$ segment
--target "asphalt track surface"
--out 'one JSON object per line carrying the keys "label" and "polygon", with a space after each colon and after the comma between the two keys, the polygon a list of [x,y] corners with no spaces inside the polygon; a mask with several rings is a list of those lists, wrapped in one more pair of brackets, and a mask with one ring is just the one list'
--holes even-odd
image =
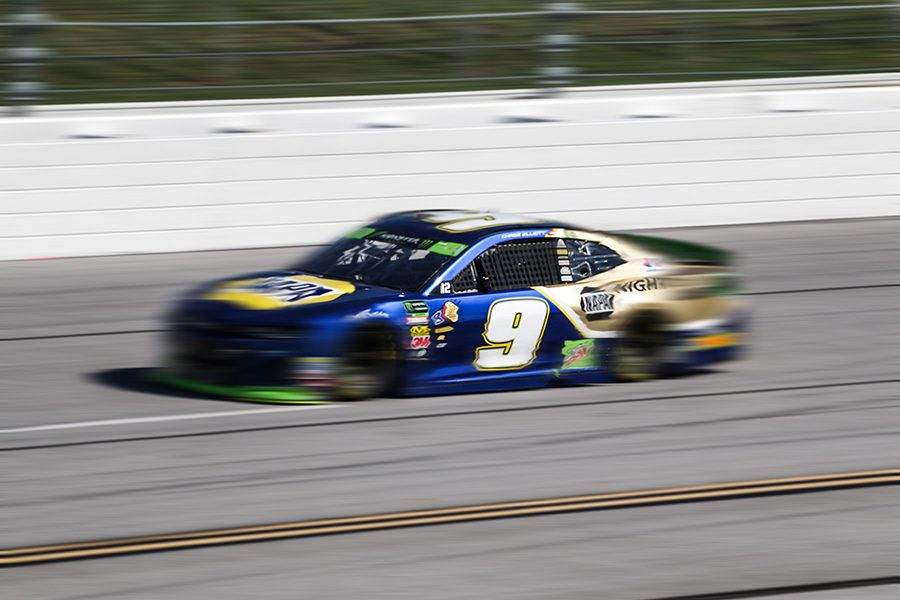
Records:
{"label": "asphalt track surface", "polygon": [[[170,393],[140,384],[134,375],[157,361],[157,321],[169,298],[203,279],[287,264],[302,251],[287,249],[0,263],[2,470],[0,537],[5,548],[500,502],[900,467],[900,221],[885,219],[671,230],[662,233],[738,250],[753,312],[752,350],[745,360],[697,375],[663,381],[495,394],[385,400],[324,408],[273,408]],[[756,596],[813,600],[900,598],[900,497],[891,486],[447,524],[27,566],[4,572],[4,597],[54,599],[97,598],[605,598],[648,599],[755,590]],[[862,580],[880,583],[838,590],[805,586]]]}

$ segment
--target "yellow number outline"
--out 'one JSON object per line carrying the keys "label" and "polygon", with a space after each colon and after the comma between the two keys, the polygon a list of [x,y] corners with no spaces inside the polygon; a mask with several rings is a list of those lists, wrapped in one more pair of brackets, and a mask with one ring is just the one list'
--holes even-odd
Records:
{"label": "yellow number outline", "polygon": [[[472,364],[478,371],[506,371],[519,370],[530,366],[536,358],[544,337],[551,309],[549,303],[543,298],[529,296],[525,297],[504,298],[493,301],[490,306],[485,321],[482,336],[486,345],[477,347],[475,351],[475,357]],[[508,367],[483,367],[478,365],[479,355],[482,350],[502,348],[504,356],[509,353],[516,338],[505,342],[494,342],[487,336],[493,309],[498,304],[505,302],[522,302],[537,301],[545,305],[546,310],[540,332],[532,349],[530,360],[520,365]],[[522,313],[516,312],[511,329],[517,329],[521,323]]]}

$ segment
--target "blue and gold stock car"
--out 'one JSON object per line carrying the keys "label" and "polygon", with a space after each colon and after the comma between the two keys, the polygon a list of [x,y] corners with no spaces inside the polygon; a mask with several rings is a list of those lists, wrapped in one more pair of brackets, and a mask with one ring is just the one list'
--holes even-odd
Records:
{"label": "blue and gold stock car", "polygon": [[154,374],[158,382],[233,398],[282,403],[302,403],[322,399],[492,391],[539,387],[555,383],[589,383],[650,378],[735,357],[741,346],[744,313],[729,266],[730,254],[710,247],[646,236],[592,232],[526,216],[452,210],[394,213],[317,250],[291,268],[210,283],[179,302],[169,319],[167,363]]}

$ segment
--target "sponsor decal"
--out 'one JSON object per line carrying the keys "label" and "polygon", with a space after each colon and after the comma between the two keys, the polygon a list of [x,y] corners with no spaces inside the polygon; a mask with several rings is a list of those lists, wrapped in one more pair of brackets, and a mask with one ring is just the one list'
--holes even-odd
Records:
{"label": "sponsor decal", "polygon": [[642,262],[645,271],[649,273],[654,272],[658,272],[664,268],[658,263],[656,259],[652,258],[644,258]]}
{"label": "sponsor decal", "polygon": [[388,232],[379,232],[369,237],[378,241],[389,242],[402,245],[421,247],[426,247],[432,244],[434,241],[416,237]]}
{"label": "sponsor decal", "polygon": [[732,332],[730,333],[718,333],[699,336],[691,338],[690,341],[694,349],[699,350],[704,350],[728,347],[739,345],[741,341],[741,334]]}
{"label": "sponsor decal", "polygon": [[631,281],[619,284],[614,287],[614,291],[627,293],[649,291],[661,289],[663,285],[660,279],[654,278],[645,278]]}
{"label": "sponsor decal", "polygon": [[596,353],[594,340],[588,339],[572,340],[564,341],[562,351],[563,359],[561,371],[577,369],[592,368],[597,366]]}
{"label": "sponsor decal", "polygon": [[355,287],[352,283],[309,276],[302,275],[298,276],[276,276],[254,279],[233,281],[222,284],[206,295],[203,299],[225,301],[247,308],[261,310],[283,308],[289,306],[331,301],[345,294],[355,292]]}
{"label": "sponsor decal", "polygon": [[428,310],[428,306],[425,302],[420,300],[414,301],[406,301],[403,303],[406,311],[408,313],[416,315],[423,313],[427,314]]}
{"label": "sponsor decal", "polygon": [[253,282],[237,290],[253,293],[260,293],[274,297],[285,303],[293,303],[303,299],[323,295],[332,291],[332,288],[307,281],[301,281],[286,277],[269,277],[258,281]]}
{"label": "sponsor decal", "polygon": [[434,312],[431,317],[432,321],[435,325],[442,325],[447,322],[454,323],[458,321],[459,317],[458,313],[460,307],[451,301],[447,301],[439,310]]}
{"label": "sponsor decal", "polygon": [[467,245],[454,242],[441,241],[437,241],[427,249],[434,253],[455,257],[458,256],[468,247]]}
{"label": "sponsor decal", "polygon": [[592,232],[588,232],[576,230],[572,230],[561,228],[553,228],[548,231],[545,237],[552,238],[579,238],[592,235]]}
{"label": "sponsor decal", "polygon": [[609,318],[614,309],[614,299],[613,295],[606,291],[593,288],[585,288],[582,292],[580,299],[581,308],[589,321]]}
{"label": "sponsor decal", "polygon": [[391,232],[379,231],[370,227],[364,227],[345,234],[346,238],[361,239],[369,239],[374,241],[419,248],[410,255],[410,260],[415,260],[423,258],[430,252],[453,257],[460,255],[469,245],[453,242],[439,241]]}
{"label": "sponsor decal", "polygon": [[443,348],[447,346],[447,343],[445,342],[440,342],[435,345],[435,348]]}
{"label": "sponsor decal", "polygon": [[457,322],[459,317],[458,315],[459,307],[455,303],[451,302],[446,302],[441,309],[441,313],[444,319],[448,321],[453,323]]}
{"label": "sponsor decal", "polygon": [[405,317],[406,324],[411,325],[421,325],[429,323],[429,319],[427,315],[413,315]]}
{"label": "sponsor decal", "polygon": [[415,325],[410,327],[410,335],[413,337],[428,336],[431,334],[431,330],[429,326],[425,325]]}
{"label": "sponsor decal", "polygon": [[431,344],[431,340],[430,336],[413,336],[410,341],[410,349],[419,349],[423,350],[429,348]]}
{"label": "sponsor decal", "polygon": [[568,250],[565,241],[562,239],[557,239],[556,246],[557,260],[560,272],[561,283],[573,282],[573,275]]}
{"label": "sponsor decal", "polygon": [[437,341],[444,341],[446,340],[446,336],[444,335],[438,335],[437,337]]}
{"label": "sponsor decal", "polygon": [[454,329],[452,326],[443,326],[445,327],[440,327],[436,329],[435,328],[435,333],[441,334],[448,333]]}

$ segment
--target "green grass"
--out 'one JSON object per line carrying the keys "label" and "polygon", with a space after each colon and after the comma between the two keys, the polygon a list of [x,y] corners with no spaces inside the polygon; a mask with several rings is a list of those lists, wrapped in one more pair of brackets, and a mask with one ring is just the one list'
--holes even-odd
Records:
{"label": "green grass", "polygon": [[[150,29],[55,28],[41,34],[37,42],[58,57],[41,68],[52,92],[44,102],[78,102],[305,96],[465,90],[537,86],[537,73],[548,57],[534,46],[549,25],[545,18],[526,18],[484,21],[251,27]],[[714,15],[615,15],[578,17],[566,27],[587,43],[564,57],[567,64],[576,68],[578,84],[613,84],[776,76],[823,70],[850,73],[900,69],[900,9],[851,12]],[[531,10],[543,7],[537,0],[394,0],[387,2],[345,0],[174,0],[44,0],[45,10],[59,21],[141,21],[307,19],[397,16]],[[580,2],[584,9],[629,8],[641,9],[811,6],[845,4],[860,0],[587,0]],[[132,55],[257,51],[282,52],[314,52],[326,49],[341,51],[334,54],[140,58]],[[514,48],[471,49],[438,49],[463,45],[510,45]],[[490,80],[406,83],[410,80],[464,79],[468,78],[499,78]],[[10,46],[10,31],[0,28],[0,46]],[[727,40],[750,40],[763,38],[772,41],[723,43]],[[10,78],[9,65],[4,65],[0,78]],[[376,52],[389,48],[408,48],[398,52]],[[273,87],[215,87],[256,85]],[[847,39],[809,40],[822,37]]]}

